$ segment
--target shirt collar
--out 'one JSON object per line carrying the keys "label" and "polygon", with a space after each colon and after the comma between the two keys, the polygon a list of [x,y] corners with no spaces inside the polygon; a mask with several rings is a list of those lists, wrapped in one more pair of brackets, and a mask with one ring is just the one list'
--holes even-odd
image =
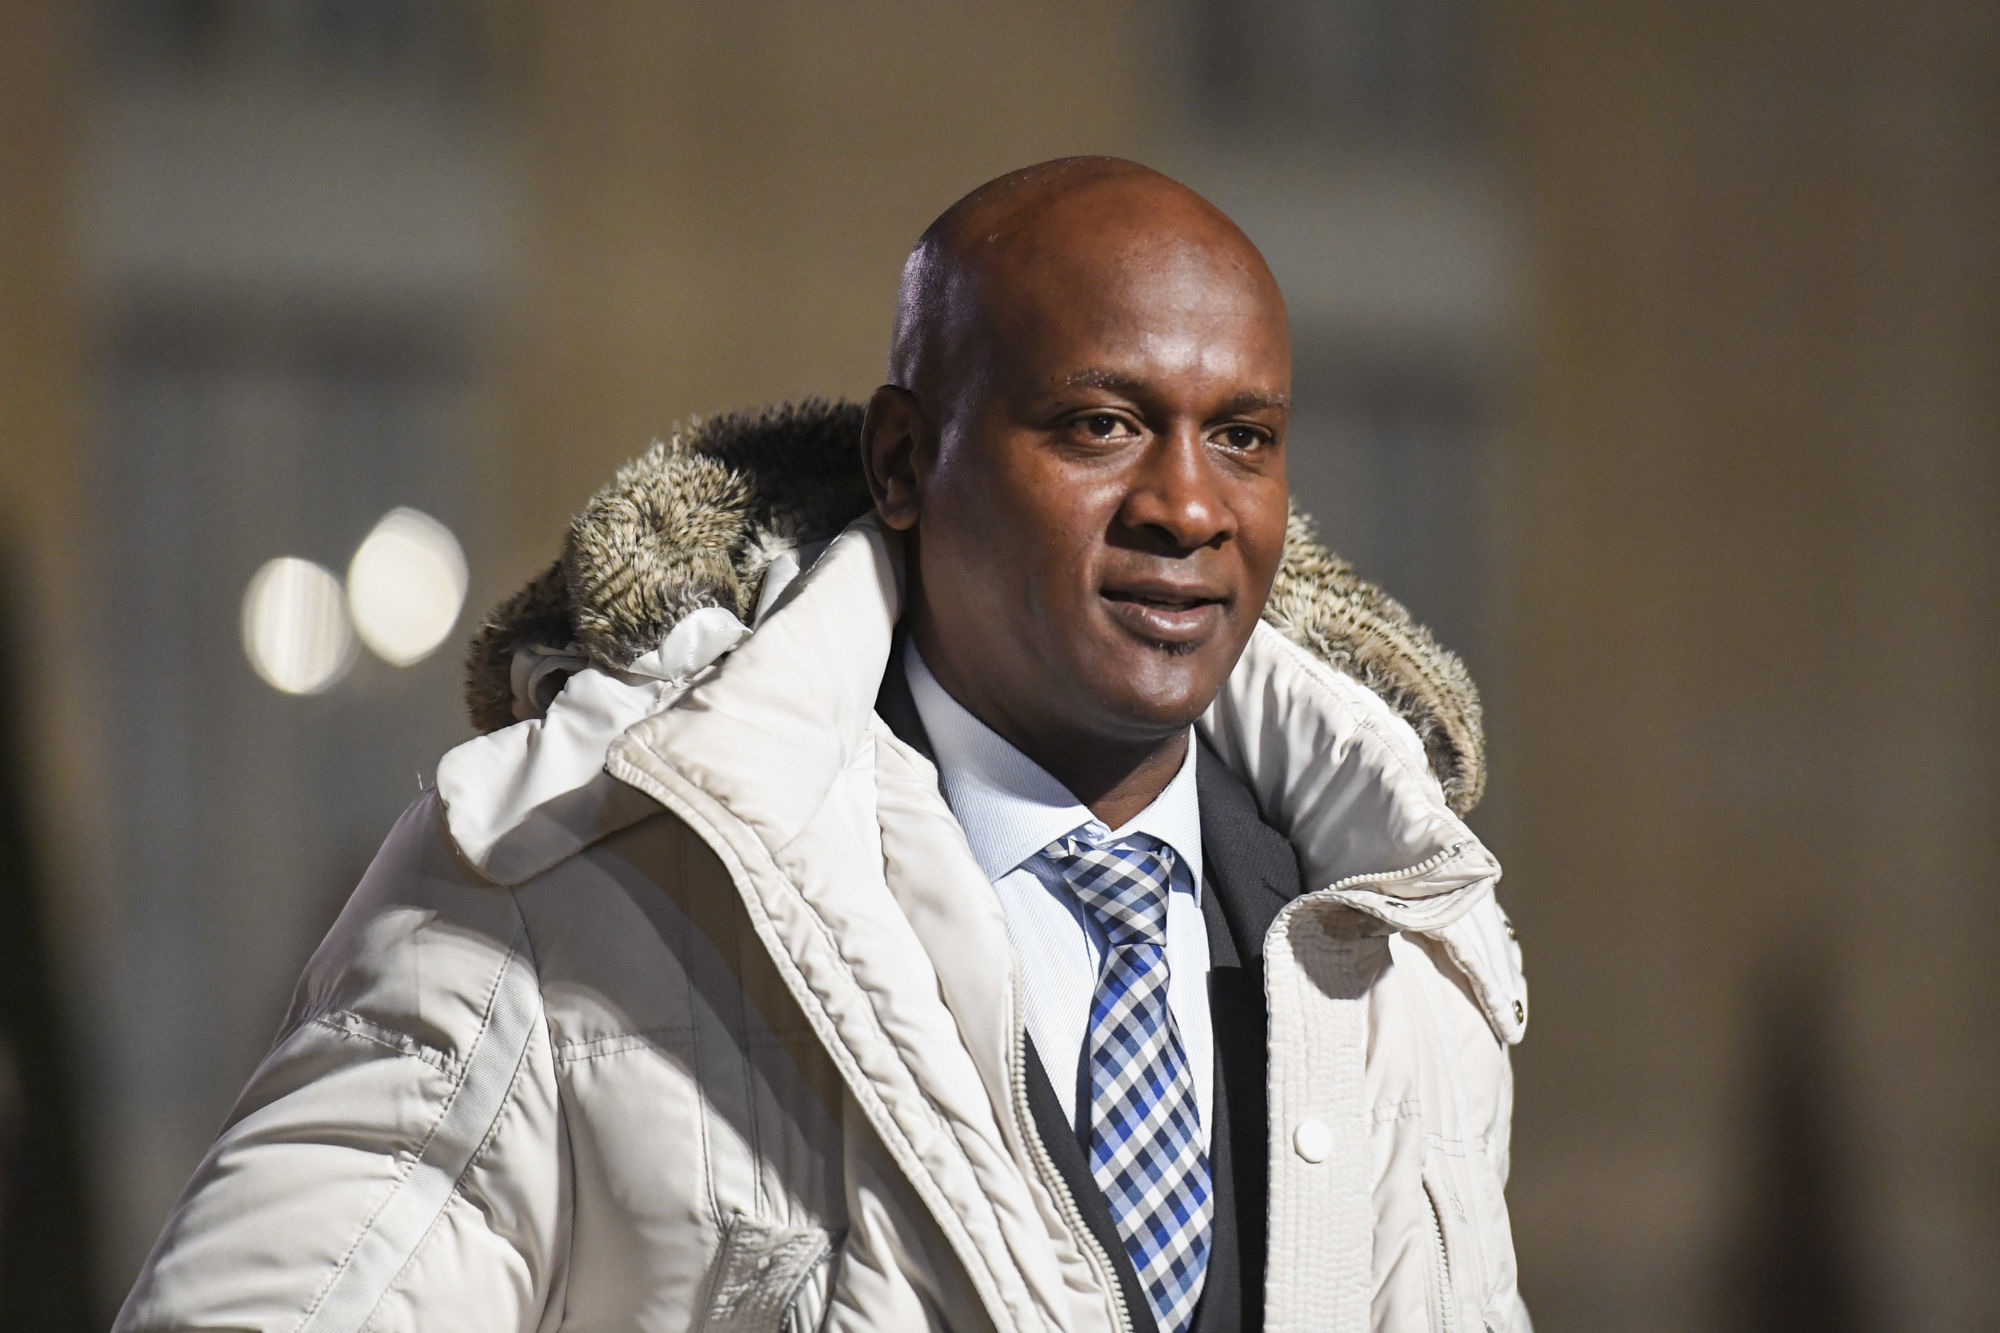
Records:
{"label": "shirt collar", "polygon": [[[1103,827],[1063,784],[977,718],[945,690],[925,664],[912,641],[905,640],[903,664],[913,702],[933,749],[947,802],[964,831],[972,853],[989,880],[999,880],[1058,838],[1088,823]],[[1168,845],[1187,868],[1198,901],[1203,869],[1192,727],[1184,760],[1178,772],[1155,800],[1110,837],[1114,839],[1146,834]]]}

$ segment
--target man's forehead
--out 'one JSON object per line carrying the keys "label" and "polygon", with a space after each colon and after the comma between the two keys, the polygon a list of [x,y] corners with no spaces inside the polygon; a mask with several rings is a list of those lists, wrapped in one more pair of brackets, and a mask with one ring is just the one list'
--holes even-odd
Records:
{"label": "man's forehead", "polygon": [[1282,303],[1268,277],[1251,272],[1231,253],[1167,244],[1157,251],[1119,247],[1034,255],[1014,264],[1003,260],[968,267],[955,311],[954,342],[1022,388],[1030,378],[1040,388],[1098,388],[1135,395],[1145,377],[1169,374],[1245,384],[1244,375],[1253,375],[1256,389],[1275,401],[1289,389],[1289,331]]}
{"label": "man's forehead", "polygon": [[[1155,386],[1143,375],[1105,366],[1087,366],[1080,369],[1056,375],[1054,388],[1097,388],[1135,398],[1144,397]],[[1227,405],[1234,410],[1266,410],[1289,411],[1292,397],[1285,390],[1254,387],[1235,387]]]}

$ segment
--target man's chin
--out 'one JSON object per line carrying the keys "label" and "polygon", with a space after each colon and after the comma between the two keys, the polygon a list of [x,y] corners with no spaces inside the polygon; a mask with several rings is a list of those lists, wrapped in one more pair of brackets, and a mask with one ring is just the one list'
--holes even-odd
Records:
{"label": "man's chin", "polygon": [[1105,723],[1102,730],[1135,738],[1165,738],[1185,729],[1205,713],[1223,681],[1204,668],[1199,646],[1174,652],[1149,647],[1144,656],[1130,661],[1128,670],[1100,677],[1103,687],[1084,691]]}

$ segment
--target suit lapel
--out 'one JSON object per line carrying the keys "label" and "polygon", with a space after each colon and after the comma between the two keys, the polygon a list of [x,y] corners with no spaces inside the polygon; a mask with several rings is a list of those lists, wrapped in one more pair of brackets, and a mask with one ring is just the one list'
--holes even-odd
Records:
{"label": "suit lapel", "polygon": [[1215,1121],[1211,1136],[1211,1164],[1216,1179],[1217,1223],[1208,1277],[1191,1333],[1223,1333],[1263,1327],[1268,1184],[1268,1046],[1262,945],[1277,912],[1301,892],[1301,877],[1291,843],[1264,822],[1249,791],[1204,741],[1196,760],[1205,877],[1203,905],[1210,946],[1209,992],[1215,1041]]}
{"label": "suit lapel", "polygon": [[1231,945],[1232,962],[1261,962],[1263,940],[1279,911],[1303,890],[1296,854],[1288,840],[1264,821],[1249,790],[1205,741],[1199,741],[1196,773],[1204,866]]}

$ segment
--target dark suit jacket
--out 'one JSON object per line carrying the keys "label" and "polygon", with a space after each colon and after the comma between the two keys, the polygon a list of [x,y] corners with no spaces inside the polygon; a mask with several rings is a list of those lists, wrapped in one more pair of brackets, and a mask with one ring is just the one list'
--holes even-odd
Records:
{"label": "dark suit jacket", "polygon": [[[1261,943],[1278,910],[1302,891],[1299,868],[1290,842],[1264,822],[1251,793],[1204,741],[1197,756],[1197,784],[1204,868],[1203,907],[1211,954],[1209,993],[1215,1038],[1214,1105],[1210,1158],[1215,1202],[1212,1251],[1191,1333],[1232,1333],[1262,1328],[1268,1162],[1267,1031]],[[1085,1147],[1066,1118],[1039,1055],[1028,1061],[1029,1101],[1038,1131],[1095,1238],[1112,1260],[1136,1330],[1156,1333],[1154,1321],[1104,1197],[1089,1170]],[[893,651],[876,707],[896,735],[929,756],[932,751],[902,673],[900,640]]]}

